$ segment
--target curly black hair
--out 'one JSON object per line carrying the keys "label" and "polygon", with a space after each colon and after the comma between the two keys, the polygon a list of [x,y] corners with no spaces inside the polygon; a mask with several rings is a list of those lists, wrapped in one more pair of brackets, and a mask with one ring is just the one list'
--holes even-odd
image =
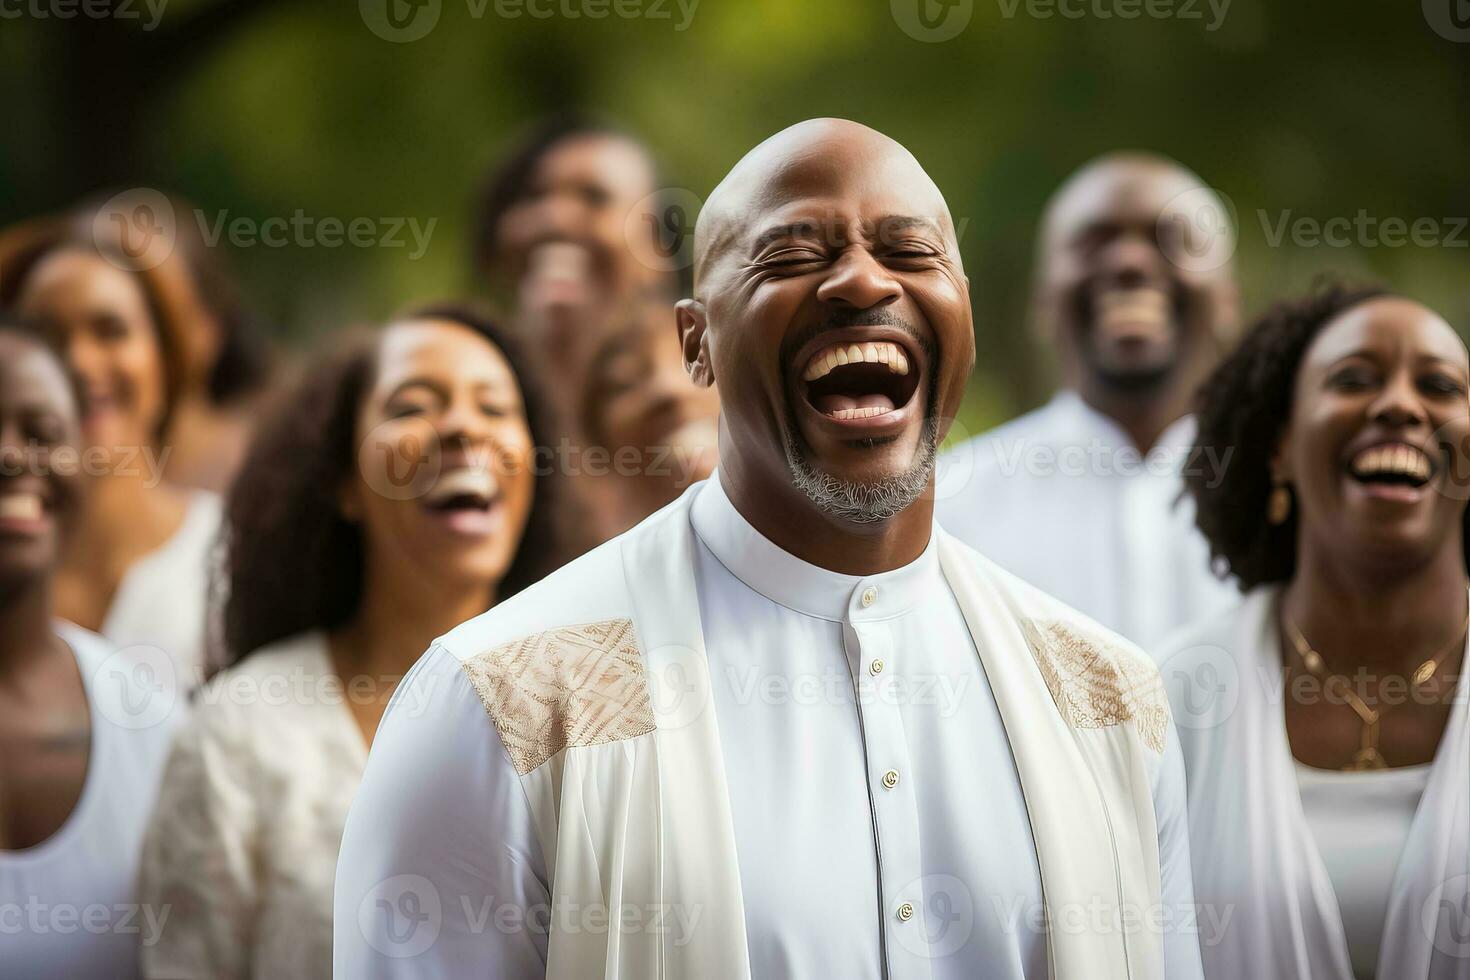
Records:
{"label": "curly black hair", "polygon": [[[1220,364],[1198,392],[1198,438],[1186,469],[1185,483],[1197,506],[1196,523],[1208,541],[1217,564],[1223,560],[1244,592],[1261,584],[1289,582],[1296,570],[1297,516],[1295,507],[1282,525],[1272,525],[1267,519],[1268,499],[1273,488],[1270,459],[1291,416],[1294,383],[1307,348],[1325,327],[1349,309],[1371,300],[1396,295],[1380,285],[1351,285],[1323,279],[1307,296],[1275,304],[1254,323],[1237,348]],[[1203,461],[1206,452],[1227,463],[1217,481]],[[1466,527],[1466,553],[1470,556],[1470,524]]]}
{"label": "curly black hair", "polygon": [[[307,631],[337,629],[351,620],[360,606],[364,580],[364,544],[359,527],[342,515],[337,491],[357,465],[356,420],[361,403],[373,382],[380,336],[373,332],[334,341],[330,350],[313,363],[261,423],[226,502],[222,562],[211,590],[215,603],[223,603],[222,635],[211,657],[222,669],[270,643]],[[538,580],[568,557],[562,551],[572,517],[564,507],[557,475],[538,473],[525,534],[496,595],[503,600]],[[544,394],[513,339],[495,322],[466,307],[451,304],[420,307],[394,320],[447,320],[464,325],[491,342],[503,353],[519,382],[533,446],[545,446],[550,433]]]}

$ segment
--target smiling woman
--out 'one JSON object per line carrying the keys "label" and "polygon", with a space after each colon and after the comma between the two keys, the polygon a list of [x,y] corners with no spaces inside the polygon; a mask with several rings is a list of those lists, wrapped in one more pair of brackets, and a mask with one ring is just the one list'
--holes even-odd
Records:
{"label": "smiling woman", "polygon": [[122,647],[149,647],[163,652],[178,675],[190,686],[200,681],[206,634],[206,581],[210,551],[219,525],[219,497],[175,484],[165,473],[171,454],[169,428],[190,372],[188,331],[180,318],[167,313],[169,288],[160,268],[138,271],[126,253],[59,225],[42,231],[12,253],[0,257],[0,302],[39,324],[78,384],[81,401],[81,430],[89,494],[55,582],[58,614]]}
{"label": "smiling woman", "polygon": [[160,939],[144,953],[145,970],[152,976],[322,976],[330,973],[332,882],[341,830],[380,718],[398,682],[433,638],[520,590],[555,565],[558,527],[552,476],[534,472],[533,450],[544,439],[539,396],[514,347],[495,324],[465,309],[438,307],[418,310],[320,360],[262,425],[228,502],[224,631],[228,668],[203,689],[198,711],[174,748],[143,854],[142,893],[174,909]]}
{"label": "smiling woman", "polygon": [[4,974],[40,977],[137,976],[137,932],[151,939],[156,910],[135,906],[136,857],[177,712],[151,689],[157,664],[131,661],[125,652],[115,652],[101,637],[55,618],[53,584],[62,551],[76,525],[82,493],[76,467],[81,429],[76,395],[60,362],[36,335],[0,318],[0,618],[0,908],[5,910]]}
{"label": "smiling woman", "polygon": [[1203,949],[1210,978],[1276,975],[1281,963],[1310,963],[1337,978],[1455,976],[1463,939],[1449,919],[1422,921],[1422,909],[1466,907],[1470,852],[1462,821],[1470,801],[1470,719],[1460,687],[1464,682],[1470,540],[1465,521],[1470,454],[1470,357],[1456,332],[1432,310],[1384,290],[1332,287],[1267,312],[1202,390],[1198,451],[1234,454],[1221,479],[1190,469],[1200,528],[1248,593],[1241,607],[1174,640],[1163,656],[1188,770],[1196,895],[1201,903],[1240,910],[1224,942]]}

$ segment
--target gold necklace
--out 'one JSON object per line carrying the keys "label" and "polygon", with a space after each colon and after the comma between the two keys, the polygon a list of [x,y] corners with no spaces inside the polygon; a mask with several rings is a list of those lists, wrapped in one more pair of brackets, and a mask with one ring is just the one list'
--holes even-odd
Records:
{"label": "gold necklace", "polygon": [[[1360,738],[1360,746],[1350,763],[1342,767],[1343,771],[1381,770],[1389,767],[1379,751],[1380,724],[1384,711],[1370,707],[1356,693],[1345,676],[1327,673],[1324,659],[1310,645],[1300,630],[1283,609],[1281,618],[1298,657],[1309,672],[1323,682],[1324,689],[1331,691],[1334,686],[1358,716],[1363,726]],[[1459,646],[1463,646],[1470,628],[1470,618],[1454,640],[1434,656],[1422,662],[1409,677],[1410,688],[1405,703],[1435,676],[1445,656]]]}

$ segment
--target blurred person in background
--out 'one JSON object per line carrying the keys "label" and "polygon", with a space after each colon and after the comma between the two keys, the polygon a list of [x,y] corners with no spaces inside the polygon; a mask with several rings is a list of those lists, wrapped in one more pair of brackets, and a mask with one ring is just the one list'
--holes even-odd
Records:
{"label": "blurred person in background", "polygon": [[595,358],[580,426],[590,445],[606,448],[608,464],[581,454],[579,480],[598,504],[597,537],[606,538],[623,532],[677,497],[685,488],[711,475],[717,462],[718,397],[712,388],[699,388],[689,383],[676,333],[667,323],[639,320],[607,340]]}
{"label": "blurred person in background", "polygon": [[138,976],[138,944],[154,941],[166,910],[134,905],[138,851],[181,703],[175,688],[159,689],[150,663],[130,661],[97,635],[55,617],[55,581],[67,540],[81,517],[85,483],[80,474],[81,424],[76,393],[61,362],[40,337],[0,317],[0,907],[6,910],[0,954],[0,972],[6,976],[68,980]]}
{"label": "blurred person in background", "polygon": [[[164,474],[175,484],[222,492],[229,486],[247,446],[253,412],[268,384],[271,364],[268,351],[217,248],[206,243],[194,205],[180,197],[167,198],[172,218],[160,243],[166,246],[153,271],[163,315],[174,321],[183,345],[182,371],[167,433],[168,457]],[[126,231],[107,208],[83,208],[76,220],[82,224],[81,230],[122,248]]]}
{"label": "blurred person in background", "polygon": [[144,953],[145,973],[157,977],[325,977],[331,974],[333,878],[342,828],[380,718],[398,682],[433,638],[530,584],[555,563],[558,526],[552,480],[534,475],[532,453],[543,437],[540,398],[511,342],[496,325],[467,310],[445,307],[419,310],[319,361],[263,423],[229,499],[226,519],[228,596],[223,625],[230,666],[204,687],[196,713],[175,744],[144,851],[140,889],[146,900],[173,908],[160,941]]}
{"label": "blurred person in background", "polygon": [[1235,461],[1219,484],[1190,474],[1200,528],[1245,591],[1245,603],[1170,640],[1160,651],[1186,762],[1196,896],[1203,910],[1232,915],[1202,951],[1210,980],[1266,977],[1296,980],[1460,980],[1470,979],[1470,831],[1470,725],[1464,683],[1470,529],[1464,520],[1470,488],[1470,361],[1459,335],[1432,309],[1380,289],[1331,286],[1268,311],[1204,386],[1199,413],[1199,447],[1236,447]]}
{"label": "blurred person in background", "polygon": [[[1235,238],[1225,205],[1197,176],[1172,160],[1148,154],[1116,153],[1093,160],[1068,179],[1046,207],[1039,247],[1035,318],[1043,340],[1060,354],[1063,386],[1047,405],[953,449],[942,458],[938,510],[943,527],[1007,569],[1144,646],[1173,629],[1232,602],[1234,591],[1213,573],[1180,480],[1194,436],[1190,399],[1236,329],[1238,297],[1230,261]],[[1206,458],[1214,477],[1227,462]]]}
{"label": "blurred person in background", "polygon": [[[668,370],[679,361],[674,306],[688,262],[688,234],[676,227],[674,241],[664,242],[666,217],[693,223],[670,198],[650,150],[636,138],[611,125],[575,116],[549,119],[512,150],[487,179],[480,198],[474,254],[478,276],[503,307],[512,311],[516,328],[542,362],[556,399],[559,433],[573,452],[567,460],[588,517],[589,545],[608,539],[667,503],[713,469],[718,398]],[[687,460],[666,468],[659,459]],[[625,466],[610,465],[621,451]]]}
{"label": "blurred person in background", "polygon": [[168,302],[173,287],[161,266],[135,271],[136,261],[113,244],[80,234],[75,227],[60,226],[6,256],[0,271],[0,301],[41,324],[78,383],[82,396],[83,468],[92,486],[55,582],[57,614],[104,636],[117,647],[150,646],[164,651],[188,687],[201,680],[206,644],[206,597],[210,556],[221,518],[218,496],[172,483],[166,472],[171,448],[167,435],[189,368],[192,329]]}

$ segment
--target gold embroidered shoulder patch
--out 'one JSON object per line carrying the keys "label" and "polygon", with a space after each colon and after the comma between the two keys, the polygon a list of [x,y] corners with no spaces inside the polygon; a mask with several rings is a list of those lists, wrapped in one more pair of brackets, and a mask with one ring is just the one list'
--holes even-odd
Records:
{"label": "gold embroidered shoulder patch", "polygon": [[1065,721],[1076,729],[1112,727],[1131,720],[1144,743],[1158,753],[1163,751],[1169,716],[1167,697],[1158,669],[1141,658],[1083,635],[1066,623],[1025,620],[1022,624],[1047,686]]}
{"label": "gold embroidered shoulder patch", "polygon": [[630,619],[617,619],[544,631],[489,649],[461,663],[499,733],[518,774],[526,775],[565,748],[594,745],[636,737],[655,730],[644,666]]}

